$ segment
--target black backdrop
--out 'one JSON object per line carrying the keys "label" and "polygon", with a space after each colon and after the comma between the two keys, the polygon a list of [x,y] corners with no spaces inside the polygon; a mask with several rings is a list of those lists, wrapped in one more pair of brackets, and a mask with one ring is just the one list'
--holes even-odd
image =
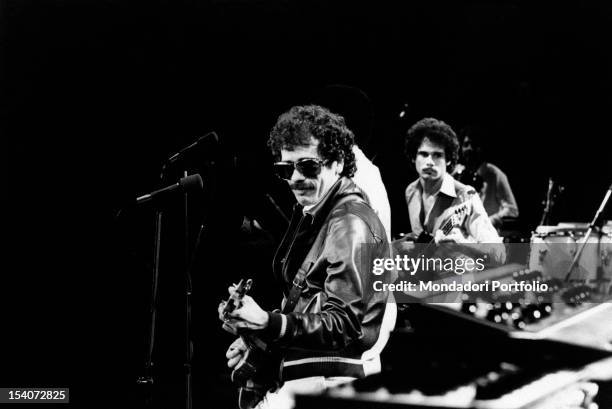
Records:
{"label": "black backdrop", "polygon": [[[589,221],[611,180],[610,164],[611,60],[612,16],[610,3],[533,4],[529,1],[407,2],[249,1],[6,1],[2,2],[2,126],[5,194],[2,308],[3,335],[1,385],[6,386],[71,386],[74,402],[127,402],[138,399],[133,381],[141,373],[149,285],[153,214],[151,208],[127,209],[117,218],[116,213],[129,199],[156,188],[162,159],[211,129],[221,136],[222,148],[211,164],[191,161],[186,168],[203,173],[207,190],[191,199],[191,234],[204,221],[205,229],[195,274],[196,405],[224,401],[230,393],[220,352],[231,338],[220,331],[214,311],[228,284],[239,277],[264,271],[271,249],[254,250],[238,232],[244,214],[274,214],[264,195],[269,192],[283,208],[288,206],[287,193],[270,175],[265,141],[276,116],[317,87],[337,82],[365,89],[374,103],[376,121],[372,148],[391,197],[394,233],[408,228],[403,190],[415,173],[401,154],[405,129],[423,116],[435,116],[458,128],[470,122],[484,123],[491,132],[491,159],[509,174],[525,224],[536,227],[550,175],[567,186],[556,210],[556,221]],[[161,287],[158,359],[160,383],[167,391],[159,398],[180,406],[182,363],[182,245],[180,204],[168,209]],[[260,276],[260,291],[272,284]],[[170,179],[177,179],[180,168],[169,172]],[[406,105],[408,113],[401,120],[398,114]]]}

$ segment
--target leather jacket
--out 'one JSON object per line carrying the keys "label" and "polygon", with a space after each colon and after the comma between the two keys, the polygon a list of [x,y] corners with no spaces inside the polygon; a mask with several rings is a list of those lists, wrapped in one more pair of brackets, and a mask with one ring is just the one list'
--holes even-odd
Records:
{"label": "leather jacket", "polygon": [[291,311],[269,313],[269,324],[265,331],[266,338],[282,349],[283,361],[281,371],[282,380],[286,380],[311,376],[364,376],[363,353],[374,345],[378,338],[389,292],[373,291],[373,281],[389,282],[388,273],[376,277],[372,272],[373,258],[390,258],[390,248],[382,223],[367,202],[363,193],[350,178],[341,177],[317,205],[305,212],[301,206],[296,205],[289,227],[277,251],[273,264],[274,273],[282,284],[284,294],[283,307],[293,284],[293,280],[299,268],[304,270],[305,279],[295,308]]}

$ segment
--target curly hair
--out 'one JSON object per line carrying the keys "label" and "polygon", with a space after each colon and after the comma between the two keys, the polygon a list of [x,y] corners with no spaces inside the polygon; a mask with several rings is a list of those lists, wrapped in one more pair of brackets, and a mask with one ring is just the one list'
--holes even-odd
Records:
{"label": "curly hair", "polygon": [[433,118],[424,118],[414,124],[407,132],[405,146],[405,152],[409,159],[414,160],[418,149],[425,138],[434,143],[444,147],[445,155],[448,165],[448,172],[452,171],[458,159],[459,143],[457,136],[451,127],[444,122]]}
{"label": "curly hair", "polygon": [[344,166],[341,176],[352,177],[356,170],[355,157],[352,149],[354,144],[354,135],[346,126],[344,118],[318,105],[294,106],[288,111],[280,115],[270,133],[268,145],[276,159],[280,159],[282,149],[293,150],[297,147],[311,145],[311,137],[319,142],[317,151],[326,164],[335,161],[343,161]]}

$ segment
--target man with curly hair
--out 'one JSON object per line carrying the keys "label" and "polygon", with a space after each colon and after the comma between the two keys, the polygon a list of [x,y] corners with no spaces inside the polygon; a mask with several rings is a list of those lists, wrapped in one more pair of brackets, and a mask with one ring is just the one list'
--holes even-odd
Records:
{"label": "man with curly hair", "polygon": [[[351,179],[355,171],[355,158],[353,153],[354,135],[346,126],[343,118],[317,105],[295,106],[279,117],[271,132],[268,144],[277,160],[274,165],[276,174],[288,183],[297,200],[289,227],[277,250],[273,263],[273,271],[283,290],[282,309],[272,312],[265,311],[250,297],[245,295],[240,306],[225,321],[239,332],[263,341],[281,357],[276,387],[268,387],[257,407],[262,408],[283,408],[293,406],[293,394],[297,392],[318,392],[333,384],[364,376],[380,370],[379,354],[389,333],[381,329],[384,315],[386,326],[393,326],[395,318],[387,307],[388,291],[374,291],[373,281],[390,282],[388,275],[376,276],[371,273],[374,258],[389,258],[390,250],[384,227],[368,203],[364,194]],[[227,350],[228,367],[240,370],[246,349],[240,337]]]}
{"label": "man with curly hair", "polygon": [[[487,256],[492,263],[502,263],[506,256],[502,241],[492,224],[475,189],[457,181],[450,175],[458,159],[459,144],[457,136],[450,126],[443,122],[434,118],[424,118],[413,125],[407,132],[406,145],[406,153],[413,163],[419,176],[417,180],[408,185],[405,194],[412,231],[412,237],[420,237],[422,242],[424,236],[438,243],[456,243],[457,247],[474,256]],[[461,221],[455,225],[450,224],[447,232],[440,229],[452,219],[451,214],[454,209],[461,209],[462,218],[454,218]]]}

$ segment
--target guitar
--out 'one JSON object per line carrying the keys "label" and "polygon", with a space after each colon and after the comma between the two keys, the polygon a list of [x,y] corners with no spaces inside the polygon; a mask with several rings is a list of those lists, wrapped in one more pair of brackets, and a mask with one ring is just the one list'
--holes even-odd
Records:
{"label": "guitar", "polygon": [[[438,228],[444,235],[448,235],[451,232],[453,228],[461,226],[467,213],[467,211],[471,203],[471,199],[457,205],[450,207],[443,212],[440,217],[445,217],[445,222]],[[436,244],[434,236],[424,230],[419,235],[414,241],[417,243],[428,244],[423,254],[425,254]]]}
{"label": "guitar", "polygon": [[248,292],[251,289],[253,282],[251,279],[246,280],[241,279],[235,289],[234,293],[228,298],[222,311],[222,315],[224,319],[223,329],[237,336],[237,330],[229,324],[230,319],[229,314],[240,307],[243,298]]}
{"label": "guitar", "polygon": [[[460,227],[463,223],[471,204],[471,199],[457,205],[447,208],[440,216],[445,220],[438,229],[446,236],[456,227]],[[408,251],[410,258],[415,259],[423,257],[428,258],[438,246],[435,241],[435,237],[426,231],[422,231],[417,237],[412,237],[404,238],[397,241],[411,241],[423,245],[417,248],[418,251],[415,254],[414,247],[408,247],[412,249]],[[419,270],[415,270],[410,273],[411,279],[425,278],[418,275]],[[394,244],[395,249],[402,247]]]}
{"label": "guitar", "polygon": [[237,329],[231,324],[229,314],[240,306],[243,298],[248,292],[252,286],[252,280],[240,280],[234,292],[228,299],[222,312],[224,318],[223,329],[235,335],[239,335],[246,346],[246,350],[239,361],[233,369],[231,376],[231,381],[239,386],[239,409],[252,409],[262,400],[268,390],[273,389],[278,386],[280,359],[275,351],[259,338],[250,334],[239,334]]}

